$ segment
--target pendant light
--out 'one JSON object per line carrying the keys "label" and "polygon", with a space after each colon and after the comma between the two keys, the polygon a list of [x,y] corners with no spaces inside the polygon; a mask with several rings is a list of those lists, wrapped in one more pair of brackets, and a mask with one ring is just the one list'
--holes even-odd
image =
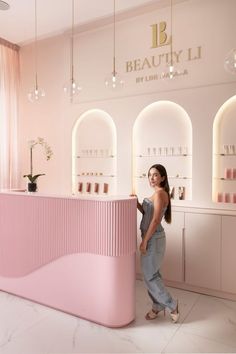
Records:
{"label": "pendant light", "polygon": [[45,93],[43,89],[39,88],[38,83],[37,63],[37,41],[38,43],[37,34],[37,0],[35,0],[35,36],[34,43],[35,61],[35,82],[34,87],[28,94],[28,98],[30,102],[36,102],[38,101],[45,96]]}
{"label": "pendant light", "polygon": [[69,96],[71,102],[73,101],[73,97],[75,97],[79,94],[82,89],[78,83],[76,81],[74,77],[74,16],[74,8],[75,8],[74,4],[74,0],[72,0],[72,13],[71,30],[71,34],[70,53],[70,80],[64,85],[63,89],[65,93],[65,94]]}
{"label": "pendant light", "polygon": [[124,81],[118,73],[117,74],[116,67],[116,0],[113,0],[113,64],[112,71],[111,75],[106,78],[105,81],[105,87],[114,90],[122,88],[124,84]]}
{"label": "pendant light", "polygon": [[225,59],[224,64],[225,70],[232,74],[236,74],[236,49],[232,49],[227,55]]}
{"label": "pendant light", "polygon": [[7,2],[0,0],[0,10],[6,11],[4,10],[9,10],[10,6]]}
{"label": "pendant light", "polygon": [[170,60],[168,66],[168,71],[166,72],[162,72],[161,74],[161,78],[166,79],[173,79],[178,72],[176,72],[174,68],[173,51],[173,33],[172,29],[173,23],[173,7],[172,0],[170,0]]}

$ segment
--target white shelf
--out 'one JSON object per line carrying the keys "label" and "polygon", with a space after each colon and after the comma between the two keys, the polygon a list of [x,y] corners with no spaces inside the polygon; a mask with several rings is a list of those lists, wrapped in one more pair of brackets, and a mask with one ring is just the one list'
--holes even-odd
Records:
{"label": "white shelf", "polygon": [[89,159],[93,158],[94,159],[111,159],[116,157],[114,155],[104,156],[82,156],[78,155],[78,156],[73,157],[76,158]]}
{"label": "white shelf", "polygon": [[[168,179],[173,179],[184,180],[182,179],[187,180],[191,180],[192,178],[184,176],[178,176],[180,177],[174,176],[168,176]],[[148,176],[144,176],[140,175],[142,176],[135,176],[135,178],[138,178],[143,179],[141,178],[145,179],[149,177]]]}
{"label": "white shelf", "polygon": [[216,180],[224,181],[231,182],[236,182],[236,179],[231,178],[233,179],[221,177],[215,177]]}
{"label": "white shelf", "polygon": [[158,158],[166,158],[173,157],[171,158],[179,157],[177,158],[182,157],[192,157],[192,155],[186,154],[168,154],[164,155],[137,155],[134,157],[139,158],[155,158],[153,157]]}
{"label": "white shelf", "polygon": [[236,155],[236,154],[228,154],[221,153],[217,154],[213,154],[216,156],[227,157],[235,157]]}
{"label": "white shelf", "polygon": [[100,175],[102,174],[97,175],[93,174],[93,175],[90,174],[86,175],[78,174],[75,176],[85,178],[95,178],[93,177],[98,178],[104,178],[102,177],[108,178],[106,177],[112,178],[117,176],[114,175],[106,175],[104,174]]}

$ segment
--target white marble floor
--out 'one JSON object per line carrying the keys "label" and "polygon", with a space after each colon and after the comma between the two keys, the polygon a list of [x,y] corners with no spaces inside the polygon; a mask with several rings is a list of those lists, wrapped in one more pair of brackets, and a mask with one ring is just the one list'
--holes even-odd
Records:
{"label": "white marble floor", "polygon": [[171,288],[169,289],[175,298],[179,298],[179,306],[181,315],[179,324],[171,323],[168,314],[152,321],[145,321],[144,316],[150,306],[150,302],[147,296],[142,282],[137,280],[137,295],[136,320],[127,327],[119,329],[110,329],[43,306],[0,291],[0,354],[55,354],[86,353],[236,353],[236,302],[221,299]]}

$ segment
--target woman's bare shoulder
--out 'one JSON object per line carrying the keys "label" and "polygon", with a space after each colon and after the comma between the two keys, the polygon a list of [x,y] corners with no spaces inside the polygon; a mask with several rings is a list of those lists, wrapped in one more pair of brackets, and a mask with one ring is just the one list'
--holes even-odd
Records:
{"label": "woman's bare shoulder", "polygon": [[156,198],[165,196],[166,194],[165,190],[164,190],[160,188],[161,189],[156,190],[154,193],[154,197],[156,197]]}
{"label": "woman's bare shoulder", "polygon": [[154,195],[154,199],[161,201],[162,201],[163,204],[167,204],[168,202],[168,195],[166,191],[162,189],[158,189],[160,190],[155,191]]}

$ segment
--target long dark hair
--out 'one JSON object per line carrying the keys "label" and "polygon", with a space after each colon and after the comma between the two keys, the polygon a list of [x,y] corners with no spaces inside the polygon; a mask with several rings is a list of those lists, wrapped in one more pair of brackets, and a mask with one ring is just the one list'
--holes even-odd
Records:
{"label": "long dark hair", "polygon": [[149,168],[148,175],[149,177],[150,171],[153,168],[157,170],[160,174],[161,177],[165,177],[163,181],[160,183],[160,187],[167,192],[168,196],[168,200],[169,200],[166,211],[164,215],[164,218],[167,223],[171,223],[171,207],[170,194],[170,190],[167,173],[165,168],[163,165],[159,164],[154,164]]}

